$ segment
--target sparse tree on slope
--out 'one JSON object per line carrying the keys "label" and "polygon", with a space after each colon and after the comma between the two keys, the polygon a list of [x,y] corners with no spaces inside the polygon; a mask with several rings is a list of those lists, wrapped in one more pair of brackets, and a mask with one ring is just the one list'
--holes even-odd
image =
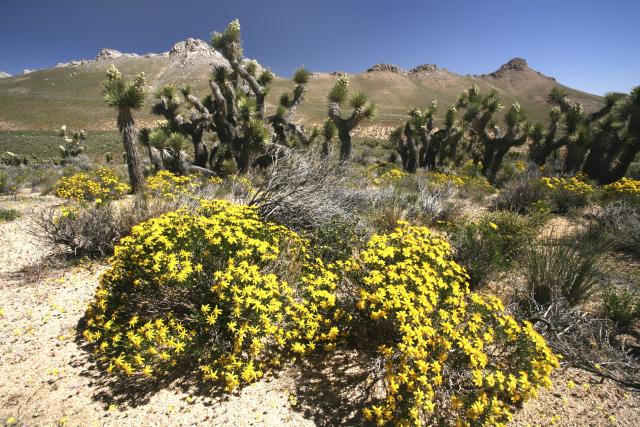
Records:
{"label": "sparse tree on slope", "polygon": [[[344,161],[349,159],[351,155],[352,144],[351,139],[351,133],[363,120],[370,119],[375,115],[375,106],[369,102],[367,95],[360,92],[355,92],[349,98],[349,77],[343,74],[338,80],[328,95],[329,105],[328,115],[335,125],[337,129],[340,142],[340,159]],[[347,118],[343,118],[341,109],[347,101],[348,99],[350,106],[354,109],[351,115]]]}
{"label": "sparse tree on slope", "polygon": [[106,104],[111,107],[117,109],[117,126],[122,136],[130,180],[133,191],[137,192],[143,184],[143,176],[136,145],[137,130],[133,116],[133,111],[140,109],[143,105],[146,93],[145,92],[146,78],[144,73],[137,74],[133,81],[125,81],[116,67],[112,65],[107,72],[107,78],[103,83],[103,93]]}
{"label": "sparse tree on slope", "polygon": [[510,107],[505,115],[504,120],[506,128],[504,132],[495,122],[495,114],[503,108],[500,98],[494,90],[483,95],[476,84],[469,89],[463,92],[458,99],[458,108],[465,108],[463,120],[469,124],[468,128],[473,138],[477,138],[482,148],[482,174],[488,178],[490,182],[494,182],[504,157],[511,148],[525,144],[527,140],[527,131],[528,125],[525,120],[526,116],[517,102]]}

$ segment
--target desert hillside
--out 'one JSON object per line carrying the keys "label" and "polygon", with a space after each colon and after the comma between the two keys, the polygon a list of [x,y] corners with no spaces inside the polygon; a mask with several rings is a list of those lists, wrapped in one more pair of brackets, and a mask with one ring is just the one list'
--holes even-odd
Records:
{"label": "desert hillside", "polygon": [[[168,83],[192,85],[199,96],[209,94],[208,83],[212,66],[227,63],[221,54],[201,40],[188,39],[177,43],[167,52],[159,54],[126,54],[110,49],[103,49],[95,59],[76,61],[11,77],[0,79],[0,130],[52,130],[64,123],[71,127],[93,130],[110,130],[116,128],[113,116],[103,102],[100,90],[106,69],[114,63],[124,73],[130,75],[143,71],[147,74],[151,90]],[[397,125],[405,118],[407,109],[413,106],[424,107],[436,98],[442,107],[454,103],[459,93],[476,83],[483,89],[495,89],[508,106],[517,99],[532,120],[546,122],[548,107],[545,97],[551,88],[562,84],[530,68],[524,59],[514,58],[495,71],[480,75],[460,75],[431,64],[425,64],[406,71],[388,64],[379,64],[364,72],[350,76],[353,90],[365,92],[378,107],[377,119],[369,126],[374,131],[367,136],[386,136],[388,127]],[[298,110],[303,121],[317,123],[326,116],[327,94],[336,81],[340,72],[313,72],[305,101]],[[587,111],[592,111],[602,104],[601,97],[565,87],[572,99],[582,103]],[[273,108],[282,92],[290,89],[293,85],[287,78],[277,77],[269,91],[268,105]],[[155,120],[147,107],[139,113],[143,121]],[[148,98],[147,105],[153,100]]]}

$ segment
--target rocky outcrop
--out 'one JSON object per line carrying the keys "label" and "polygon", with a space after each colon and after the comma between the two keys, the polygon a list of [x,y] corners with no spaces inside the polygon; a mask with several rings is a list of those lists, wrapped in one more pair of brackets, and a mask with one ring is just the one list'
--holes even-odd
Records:
{"label": "rocky outcrop", "polygon": [[189,39],[175,43],[169,52],[169,57],[189,58],[196,57],[211,57],[217,59],[223,59],[223,56],[206,42],[200,39],[187,38]]}
{"label": "rocky outcrop", "polygon": [[23,74],[28,74],[33,72],[37,70],[34,69],[24,69],[22,73]]}
{"label": "rocky outcrop", "polygon": [[499,69],[487,75],[494,77],[499,77],[514,71],[524,71],[529,69],[526,60],[522,58],[517,57],[510,60],[506,64],[501,65]]}
{"label": "rocky outcrop", "polygon": [[393,64],[388,64],[380,63],[382,64],[377,64],[368,69],[367,72],[378,72],[382,71],[395,73],[400,74],[405,74],[405,71],[399,67]]}
{"label": "rocky outcrop", "polygon": [[12,75],[6,72],[2,71],[0,71],[0,78],[7,78],[12,77]]}
{"label": "rocky outcrop", "polygon": [[72,61],[64,63],[60,63],[56,64],[55,68],[69,67],[73,67],[77,66],[86,65],[88,61],[84,60],[75,60],[73,61]]}
{"label": "rocky outcrop", "polygon": [[409,74],[417,74],[430,73],[435,72],[439,70],[439,67],[435,64],[423,64],[415,67],[410,70],[409,69]]}
{"label": "rocky outcrop", "polygon": [[123,53],[114,49],[102,48],[94,60],[99,61],[112,60],[116,59],[125,58],[139,57],[139,55],[134,53]]}

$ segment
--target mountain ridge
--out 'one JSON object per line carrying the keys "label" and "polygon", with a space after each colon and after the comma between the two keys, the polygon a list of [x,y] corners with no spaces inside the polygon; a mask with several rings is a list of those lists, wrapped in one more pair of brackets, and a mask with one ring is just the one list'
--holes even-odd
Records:
{"label": "mountain ridge", "polygon": [[[114,113],[102,102],[101,86],[106,68],[115,63],[123,73],[130,76],[142,71],[147,74],[151,93],[164,84],[191,85],[198,96],[209,94],[208,80],[213,66],[228,64],[221,54],[201,39],[190,38],[175,43],[167,52],[142,54],[126,53],[110,48],[101,49],[94,59],[74,61],[20,75],[0,79],[0,130],[56,129],[64,123],[73,128],[105,130],[115,129]],[[586,111],[593,111],[603,104],[601,97],[560,85],[555,80],[529,67],[524,58],[512,58],[494,71],[480,75],[461,75],[434,64],[422,64],[406,71],[392,64],[377,64],[360,73],[350,74],[352,90],[366,92],[379,109],[378,117],[370,126],[386,129],[373,135],[384,138],[390,127],[395,126],[405,120],[407,111],[411,106],[424,107],[436,98],[444,111],[447,105],[454,104],[459,93],[476,83],[484,90],[496,90],[507,106],[517,100],[533,120],[546,122],[549,106],[546,102],[546,94],[556,85],[562,86],[574,100],[582,102]],[[326,115],[326,96],[338,77],[343,72],[313,72],[305,99],[297,112],[301,121],[307,124],[320,124]],[[267,99],[267,108],[274,110],[281,92],[292,90],[292,81],[276,76]],[[145,106],[137,115],[140,124],[151,124],[157,119],[149,111],[154,96],[149,96]]]}

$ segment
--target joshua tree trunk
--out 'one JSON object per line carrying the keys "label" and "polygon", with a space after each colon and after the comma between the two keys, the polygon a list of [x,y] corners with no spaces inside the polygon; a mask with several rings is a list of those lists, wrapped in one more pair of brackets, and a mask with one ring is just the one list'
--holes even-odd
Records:
{"label": "joshua tree trunk", "polygon": [[346,126],[338,126],[338,134],[340,142],[340,160],[343,161],[349,160],[351,155],[351,151],[352,145],[350,131]]}
{"label": "joshua tree trunk", "polygon": [[199,130],[198,132],[191,134],[194,147],[195,158],[194,165],[201,167],[206,167],[209,157],[209,153],[206,145],[202,142],[203,132]]}
{"label": "joshua tree trunk", "polygon": [[163,170],[164,168],[163,160],[161,152],[156,148],[152,146],[149,144],[148,148],[150,160],[154,167],[155,171]]}
{"label": "joshua tree trunk", "polygon": [[330,153],[331,153],[330,144],[330,139],[325,138],[322,145],[322,157],[329,157]]}
{"label": "joshua tree trunk", "polygon": [[407,159],[405,169],[410,173],[415,173],[417,166],[417,148],[413,136],[411,128],[408,123],[405,127],[404,133],[407,140],[406,144],[407,146]]}
{"label": "joshua tree trunk", "polygon": [[119,130],[122,135],[124,148],[126,154],[128,171],[129,176],[133,192],[135,193],[139,191],[142,187],[144,180],[140,165],[139,157],[136,145],[136,141],[137,131],[133,117],[130,110],[126,108],[119,108],[117,122]]}

